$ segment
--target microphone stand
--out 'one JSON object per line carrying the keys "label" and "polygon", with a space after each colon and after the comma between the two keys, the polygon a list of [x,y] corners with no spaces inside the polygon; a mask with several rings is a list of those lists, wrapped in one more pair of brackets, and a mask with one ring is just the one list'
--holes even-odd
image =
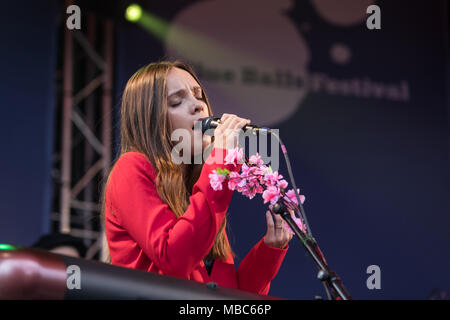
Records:
{"label": "microphone stand", "polygon": [[[284,155],[289,175],[296,197],[298,204],[295,208],[306,227],[307,235],[298,227],[287,208],[286,204],[282,198],[271,208],[272,212],[280,215],[293,231],[300,242],[312,258],[319,270],[317,277],[323,283],[329,299],[338,300],[351,300],[353,299],[349,293],[344,287],[340,278],[336,273],[330,270],[322,252],[319,248],[316,241],[313,237],[304,211],[301,202],[294,179],[289,159],[286,148],[280,137],[276,132],[266,128],[253,128],[259,133],[269,133],[277,139]],[[207,127],[204,125],[205,121],[209,121],[208,126],[209,126],[212,120],[217,121],[217,119],[209,118],[202,119],[202,128]]]}
{"label": "microphone stand", "polygon": [[302,231],[300,229],[292,218],[291,215],[287,209],[285,204],[279,201],[273,206],[272,210],[275,214],[279,214],[292,230],[303,246],[313,259],[319,269],[317,277],[324,284],[326,289],[328,288],[331,292],[331,298],[334,300],[351,300],[353,299],[343,285],[341,280],[337,274],[330,270],[322,252],[319,248],[316,241],[312,236],[308,236]]}

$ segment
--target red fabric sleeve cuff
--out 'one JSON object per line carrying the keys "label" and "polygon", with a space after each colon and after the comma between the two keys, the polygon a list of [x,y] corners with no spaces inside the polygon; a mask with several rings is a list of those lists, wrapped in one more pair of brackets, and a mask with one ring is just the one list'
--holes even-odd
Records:
{"label": "red fabric sleeve cuff", "polygon": [[264,238],[262,238],[256,246],[258,261],[267,268],[269,279],[273,279],[277,274],[289,247],[288,243],[285,248],[280,249],[280,248],[271,247],[264,242]]}
{"label": "red fabric sleeve cuff", "polygon": [[261,251],[262,249],[265,255],[267,250],[267,254],[272,255],[282,255],[283,258],[289,248],[289,244],[288,244],[283,248],[278,248],[272,247],[268,245],[264,242],[264,238],[265,238],[264,236],[262,240],[261,241]]}

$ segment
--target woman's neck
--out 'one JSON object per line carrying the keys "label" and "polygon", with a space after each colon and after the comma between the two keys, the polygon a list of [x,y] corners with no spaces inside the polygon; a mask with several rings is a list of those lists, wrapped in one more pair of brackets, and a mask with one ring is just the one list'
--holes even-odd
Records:
{"label": "woman's neck", "polygon": [[184,178],[185,176],[185,180],[188,176],[189,172],[189,165],[183,163],[181,164],[180,165],[181,169],[183,176]]}

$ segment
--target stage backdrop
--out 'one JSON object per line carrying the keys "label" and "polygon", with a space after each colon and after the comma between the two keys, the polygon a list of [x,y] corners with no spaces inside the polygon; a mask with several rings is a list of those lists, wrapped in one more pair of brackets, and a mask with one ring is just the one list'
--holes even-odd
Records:
{"label": "stage backdrop", "polygon": [[2,43],[0,54],[1,83],[0,87],[1,105],[0,136],[2,149],[0,159],[0,243],[31,245],[40,235],[49,232],[51,204],[51,178],[54,116],[54,89],[56,58],[57,1],[28,1],[24,2],[4,1],[0,11],[0,36]]}
{"label": "stage backdrop", "polygon": [[[148,1],[146,8],[151,18],[146,28],[130,23],[123,24],[118,31],[116,96],[118,100],[128,78],[140,67],[152,61],[178,57],[193,64],[206,88],[216,115],[226,112],[248,117],[256,124],[279,128],[290,155],[296,180],[306,198],[305,208],[312,230],[332,269],[338,272],[351,294],[357,299],[424,299],[435,289],[450,290],[450,280],[445,274],[450,270],[449,131],[447,103],[444,5],[443,1],[353,1],[313,0],[309,1],[207,0],[170,2]],[[311,299],[317,294],[324,296],[323,288],[316,278],[317,269],[297,241],[293,240],[280,272],[273,281],[270,294],[293,299]],[[238,264],[248,251],[265,233],[265,207],[260,197],[250,201],[235,193],[229,212],[231,228],[230,236]],[[377,4],[381,10],[381,30],[369,30],[366,25],[367,6]],[[381,271],[381,288],[370,290],[367,286],[367,267],[377,264]],[[286,175],[283,163],[279,169]]]}

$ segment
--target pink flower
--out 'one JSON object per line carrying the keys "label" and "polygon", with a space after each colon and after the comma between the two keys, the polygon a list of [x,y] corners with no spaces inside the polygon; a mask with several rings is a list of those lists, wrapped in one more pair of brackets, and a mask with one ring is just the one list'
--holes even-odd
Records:
{"label": "pink flower", "polygon": [[258,179],[259,183],[265,185],[265,176],[270,173],[270,169],[267,166],[263,165],[260,167],[258,167],[256,172],[258,175]]}
{"label": "pink flower", "polygon": [[266,166],[263,165],[259,167],[253,167],[255,168],[254,170],[254,174],[258,176],[258,179],[264,179],[265,174],[269,171],[268,170]]}
{"label": "pink flower", "polygon": [[244,179],[241,179],[240,174],[236,172],[232,172],[229,174],[229,178],[228,187],[229,189],[234,191],[237,187],[241,187],[246,184]]}
{"label": "pink flower", "polygon": [[251,167],[250,167],[245,163],[243,163],[241,169],[241,176],[243,177],[247,177],[251,175],[250,171]]}
{"label": "pink flower", "polygon": [[[291,214],[292,217],[294,221],[299,228],[302,232],[306,233],[306,225],[302,222],[301,218],[297,218],[295,215]],[[293,231],[285,221],[283,221],[285,229],[292,234],[296,234]]]}
{"label": "pink flower", "polygon": [[259,167],[263,165],[264,163],[261,159],[260,155],[257,152],[256,154],[251,156],[249,159],[249,163],[255,165]]}
{"label": "pink flower", "polygon": [[[285,195],[285,199],[287,197],[289,201],[293,202],[298,205],[298,202],[295,194],[294,189],[290,189]],[[300,189],[297,189],[297,191],[299,194],[300,200],[302,204],[303,204],[305,200],[305,196],[304,195],[300,195]]]}
{"label": "pink flower", "polygon": [[259,186],[256,186],[255,191],[257,193],[263,193],[264,191],[263,187],[261,185],[257,185]]}
{"label": "pink flower", "polygon": [[265,173],[264,180],[264,184],[267,186],[273,186],[274,182],[273,184],[274,179],[273,177],[273,173],[267,173],[266,175]]}
{"label": "pink flower", "polygon": [[274,186],[270,186],[263,192],[262,196],[264,200],[264,203],[270,202],[271,205],[275,204],[278,200],[280,196],[280,193],[278,188]]}
{"label": "pink flower", "polygon": [[277,185],[278,181],[282,179],[284,177],[281,175],[276,171],[274,172],[265,174],[264,178],[265,182],[265,184],[269,186],[273,186]]}
{"label": "pink flower", "polygon": [[231,164],[236,165],[243,157],[243,150],[244,149],[240,148],[235,147],[237,148],[227,150],[227,153],[225,159],[225,164]]}
{"label": "pink flower", "polygon": [[281,181],[280,179],[277,183],[277,186],[280,188],[286,189],[288,185],[288,182],[286,180],[282,179]]}
{"label": "pink flower", "polygon": [[[223,182],[227,181],[227,186],[229,190],[235,190],[241,193],[245,196],[251,199],[258,193],[262,195],[264,202],[273,205],[282,197],[286,205],[291,209],[295,209],[293,203],[297,204],[297,200],[296,195],[293,189],[286,192],[289,183],[277,171],[273,172],[270,166],[265,166],[258,153],[251,156],[248,163],[243,163],[240,172],[232,172],[225,168],[218,168],[209,174],[210,184],[214,190],[223,190]],[[242,148],[227,149],[227,154],[225,158],[225,164],[232,164],[235,166],[242,160],[244,155]],[[306,227],[301,219],[292,215],[295,222],[302,231],[306,232]],[[301,204],[305,201],[305,197],[300,195]],[[286,226],[288,230],[291,229]]]}
{"label": "pink flower", "polygon": [[226,178],[226,176],[221,174],[218,174],[216,170],[213,170],[211,174],[208,175],[208,176],[210,180],[210,184],[213,189],[213,190],[217,191],[218,190],[222,190],[222,184],[223,182]]}
{"label": "pink flower", "polygon": [[242,189],[242,194],[250,199],[251,199],[255,196],[257,192],[256,193],[256,188],[253,188],[246,185]]}

